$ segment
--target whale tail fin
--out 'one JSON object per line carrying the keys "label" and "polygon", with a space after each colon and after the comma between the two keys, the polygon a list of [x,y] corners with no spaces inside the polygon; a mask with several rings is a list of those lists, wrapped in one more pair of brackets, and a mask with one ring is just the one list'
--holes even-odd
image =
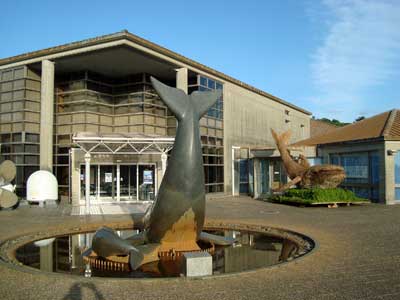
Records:
{"label": "whale tail fin", "polygon": [[188,95],[185,94],[185,92],[179,89],[173,88],[169,86],[162,83],[153,77],[150,77],[151,82],[156,91],[172,112],[178,120],[181,120],[183,117],[188,104]]}
{"label": "whale tail fin", "polygon": [[192,100],[198,114],[199,118],[200,119],[207,111],[218,99],[222,97],[222,90],[218,89],[219,90],[208,91],[206,92],[194,91],[190,96]]}
{"label": "whale tail fin", "polygon": [[289,130],[288,130],[280,135],[278,135],[271,127],[271,133],[277,145],[286,147],[288,146],[291,135],[291,131]]}
{"label": "whale tail fin", "polygon": [[196,91],[189,95],[185,94],[185,92],[179,89],[173,88],[169,86],[162,83],[153,77],[151,77],[151,82],[153,86],[162,99],[178,120],[182,120],[184,114],[188,107],[189,101],[191,101],[194,107],[199,119],[203,116],[206,112],[222,95],[222,90],[215,90],[206,92],[202,92]]}

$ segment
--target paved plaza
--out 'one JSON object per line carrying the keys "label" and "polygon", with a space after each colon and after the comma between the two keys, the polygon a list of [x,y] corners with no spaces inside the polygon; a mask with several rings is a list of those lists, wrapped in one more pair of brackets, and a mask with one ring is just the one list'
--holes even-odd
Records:
{"label": "paved plaza", "polygon": [[[312,237],[317,243],[316,249],[305,257],[279,266],[241,274],[198,279],[145,279],[141,280],[123,279],[86,278],[34,271],[21,267],[10,266],[0,261],[0,299],[164,299],[322,299],[400,299],[400,206],[387,206],[374,204],[330,209],[325,207],[305,208],[287,206],[263,202],[244,197],[220,197],[207,200],[207,211],[206,220],[207,224],[224,223],[234,223],[271,226],[292,230]],[[101,225],[120,226],[127,226],[140,219],[140,215],[111,215],[71,216],[71,207],[45,208],[25,206],[13,211],[0,211],[0,239],[3,244],[6,239],[36,232],[52,232],[83,229],[94,229]]]}

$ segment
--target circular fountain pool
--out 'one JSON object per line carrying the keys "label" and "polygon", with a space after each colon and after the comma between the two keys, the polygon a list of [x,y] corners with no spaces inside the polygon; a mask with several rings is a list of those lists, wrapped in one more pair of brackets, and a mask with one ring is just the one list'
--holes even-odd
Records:
{"label": "circular fountain pool", "polygon": [[[94,232],[68,234],[34,241],[17,248],[15,256],[18,261],[24,265],[44,271],[83,276],[133,278],[176,277],[182,276],[183,262],[182,257],[162,259],[142,266],[139,270],[133,271],[128,266],[124,268],[99,261],[92,265],[82,257],[82,252],[90,246]],[[242,272],[279,264],[299,257],[311,251],[314,245],[312,240],[298,234],[281,230],[265,228],[257,231],[245,230],[210,229],[206,231],[211,233],[235,238],[236,242],[232,246],[224,247],[216,247],[209,251],[212,256],[213,275]],[[121,230],[117,232],[121,237],[126,238],[138,232],[138,230]]]}

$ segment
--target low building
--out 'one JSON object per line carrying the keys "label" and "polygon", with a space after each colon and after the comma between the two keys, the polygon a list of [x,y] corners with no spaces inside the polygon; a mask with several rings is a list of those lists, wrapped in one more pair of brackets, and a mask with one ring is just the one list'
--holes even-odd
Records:
{"label": "low building", "polygon": [[[239,161],[248,159],[252,148],[275,146],[269,128],[281,131],[289,129],[293,132],[292,142],[308,138],[310,133],[310,113],[306,110],[128,32],[117,33],[24,54],[0,60],[0,129],[1,159],[11,159],[18,165],[16,182],[18,194],[24,198],[27,177],[38,169],[51,170],[57,177],[62,200],[84,205],[87,198],[93,203],[121,201],[127,202],[154,199],[165,169],[167,153],[172,148],[177,122],[153,88],[149,80],[151,75],[171,86],[179,88],[188,93],[199,90],[223,89],[223,95],[201,120],[201,136],[204,163],[206,191],[210,193],[222,192],[235,194],[250,180],[237,175],[247,173],[248,164]],[[84,195],[87,178],[90,183],[90,195]]]}
{"label": "low building", "polygon": [[353,190],[358,195],[362,197],[368,198],[375,202],[390,204],[400,204],[400,110],[394,109],[334,130],[321,134],[293,144],[295,147],[304,146],[315,146],[317,155],[323,163],[327,163],[340,165],[344,167],[346,174],[346,178],[341,187]]}

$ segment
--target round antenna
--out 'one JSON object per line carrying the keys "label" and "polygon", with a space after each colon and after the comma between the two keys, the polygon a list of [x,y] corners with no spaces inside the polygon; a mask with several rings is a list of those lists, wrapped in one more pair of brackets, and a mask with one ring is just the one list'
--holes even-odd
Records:
{"label": "round antenna", "polygon": [[15,177],[16,175],[16,168],[15,164],[11,161],[10,160],[6,160],[0,164],[0,183],[4,184],[7,183],[11,182]]}
{"label": "round antenna", "polygon": [[3,208],[10,208],[17,204],[18,201],[18,197],[12,192],[8,190],[1,188],[0,189],[0,207]]}

